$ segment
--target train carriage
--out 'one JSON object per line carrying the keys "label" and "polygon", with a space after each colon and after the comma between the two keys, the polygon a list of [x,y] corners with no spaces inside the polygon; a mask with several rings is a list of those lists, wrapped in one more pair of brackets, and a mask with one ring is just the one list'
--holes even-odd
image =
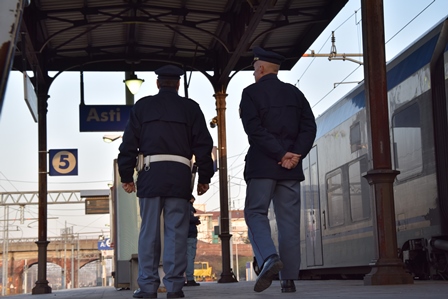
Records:
{"label": "train carriage", "polygon": [[[363,175],[372,168],[372,159],[368,128],[364,83],[361,83],[316,119],[318,130],[315,143],[310,153],[302,162],[306,180],[302,184],[301,247],[301,278],[310,278],[365,275],[370,271],[369,263],[375,258],[375,246],[373,225],[374,214],[372,189]],[[388,104],[393,168],[400,171],[394,183],[394,193],[398,249],[401,258],[415,278],[448,278],[448,213],[446,209],[448,198],[438,196],[433,115],[430,73],[430,62],[443,24],[443,20],[387,64]],[[447,87],[448,67],[447,61],[448,55],[446,46],[444,53],[445,79],[445,88]],[[272,220],[272,232],[276,241],[276,227]],[[270,210],[271,220],[275,215]],[[446,131],[443,138],[448,138]]]}

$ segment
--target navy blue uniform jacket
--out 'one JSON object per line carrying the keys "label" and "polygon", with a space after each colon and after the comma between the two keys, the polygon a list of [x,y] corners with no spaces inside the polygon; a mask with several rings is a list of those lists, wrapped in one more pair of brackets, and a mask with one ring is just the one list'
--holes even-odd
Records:
{"label": "navy blue uniform jacket", "polygon": [[[175,89],[161,88],[157,95],[145,97],[136,102],[130,113],[130,117],[123,135],[123,139],[118,157],[118,165],[122,183],[128,183],[133,181],[134,169],[136,162],[136,158],[139,152],[145,155],[167,154],[180,155],[190,160],[194,154],[198,168],[198,183],[208,184],[213,174],[213,164],[211,156],[213,141],[207,128],[204,116],[198,104],[192,100],[179,96]],[[139,172],[137,183],[137,196],[141,198],[156,197],[178,197],[190,200],[192,192],[191,187],[191,169],[180,162],[163,161],[151,163],[148,171],[143,170]]]}
{"label": "navy blue uniform jacket", "polygon": [[[258,82],[251,85],[243,90],[240,106],[240,114],[245,131],[248,136],[250,146],[245,159],[246,163],[244,174],[246,181],[252,178],[266,178],[278,180],[304,180],[301,160],[308,154],[314,142],[316,134],[316,126],[315,119],[310,106],[304,95],[293,85],[280,81],[275,74],[269,74],[260,78]],[[277,164],[287,151],[302,155],[299,164],[291,171]]]}

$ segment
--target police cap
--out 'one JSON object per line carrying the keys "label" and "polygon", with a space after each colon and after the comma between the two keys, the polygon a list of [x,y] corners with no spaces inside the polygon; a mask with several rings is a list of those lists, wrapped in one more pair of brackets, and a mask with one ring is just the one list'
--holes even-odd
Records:
{"label": "police cap", "polygon": [[285,60],[285,57],[279,54],[269,51],[264,50],[260,47],[256,47],[253,49],[254,57],[252,64],[259,60],[268,62],[279,65]]}
{"label": "police cap", "polygon": [[157,74],[159,79],[179,80],[180,78],[184,73],[184,71],[180,68],[176,66],[172,65],[168,65],[164,66],[159,68],[160,69],[155,70],[155,74]]}

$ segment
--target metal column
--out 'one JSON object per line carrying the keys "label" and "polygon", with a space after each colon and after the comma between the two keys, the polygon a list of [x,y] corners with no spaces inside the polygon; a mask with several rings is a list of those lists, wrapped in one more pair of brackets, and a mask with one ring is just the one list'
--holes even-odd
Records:
{"label": "metal column", "polygon": [[48,284],[47,275],[47,247],[49,243],[47,239],[47,195],[48,191],[47,180],[47,120],[47,106],[48,92],[50,84],[45,85],[39,85],[38,96],[38,159],[39,157],[38,168],[39,204],[38,209],[39,220],[38,223],[38,240],[36,243],[38,247],[38,279],[35,286],[32,290],[32,294],[44,294],[51,293],[52,289]]}
{"label": "metal column", "polygon": [[399,172],[391,169],[391,153],[388,114],[387,86],[385,56],[383,0],[362,0],[361,4],[363,24],[363,43],[365,84],[367,108],[372,149],[373,169],[367,172],[365,176],[374,189],[374,195],[375,217],[373,223],[376,248],[376,259],[371,262],[371,272],[364,277],[364,285],[412,284],[413,280],[410,274],[405,272],[404,265],[398,257],[393,187],[393,181]]}
{"label": "metal column", "polygon": [[220,232],[219,237],[221,238],[222,254],[222,270],[221,277],[218,281],[219,283],[236,282],[237,281],[230,267],[230,239],[232,236],[229,230],[229,221],[228,188],[228,184],[227,179],[228,175],[227,168],[227,157],[226,134],[226,121],[225,116],[227,94],[223,88],[221,91],[217,91],[214,96],[216,99],[216,104],[218,127],[218,143],[219,165],[219,177],[220,199],[221,218],[220,219]]}

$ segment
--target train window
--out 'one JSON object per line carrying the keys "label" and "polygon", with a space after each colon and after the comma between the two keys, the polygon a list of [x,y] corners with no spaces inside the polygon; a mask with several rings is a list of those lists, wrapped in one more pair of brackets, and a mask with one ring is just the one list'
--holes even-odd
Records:
{"label": "train window", "polygon": [[395,114],[392,119],[393,129],[394,160],[396,169],[400,171],[400,173],[397,177],[398,180],[402,180],[415,175],[421,173],[422,169],[422,163],[423,159],[422,154],[422,141],[421,134],[420,113],[419,104],[415,103],[411,105]]}
{"label": "train window", "polygon": [[327,178],[327,187],[328,209],[328,218],[330,227],[338,226],[344,224],[344,217],[343,200],[342,177],[341,173],[342,172],[338,171]]}
{"label": "train window", "polygon": [[362,177],[362,174],[367,171],[367,160],[365,157],[349,165],[348,169],[349,173],[349,191],[350,203],[351,221],[358,221],[370,218],[371,208],[370,206],[369,187],[367,180]]}
{"label": "train window", "polygon": [[351,126],[350,129],[350,139],[351,151],[352,153],[358,150],[359,149],[361,149],[361,137],[360,124],[358,121],[357,123]]}

